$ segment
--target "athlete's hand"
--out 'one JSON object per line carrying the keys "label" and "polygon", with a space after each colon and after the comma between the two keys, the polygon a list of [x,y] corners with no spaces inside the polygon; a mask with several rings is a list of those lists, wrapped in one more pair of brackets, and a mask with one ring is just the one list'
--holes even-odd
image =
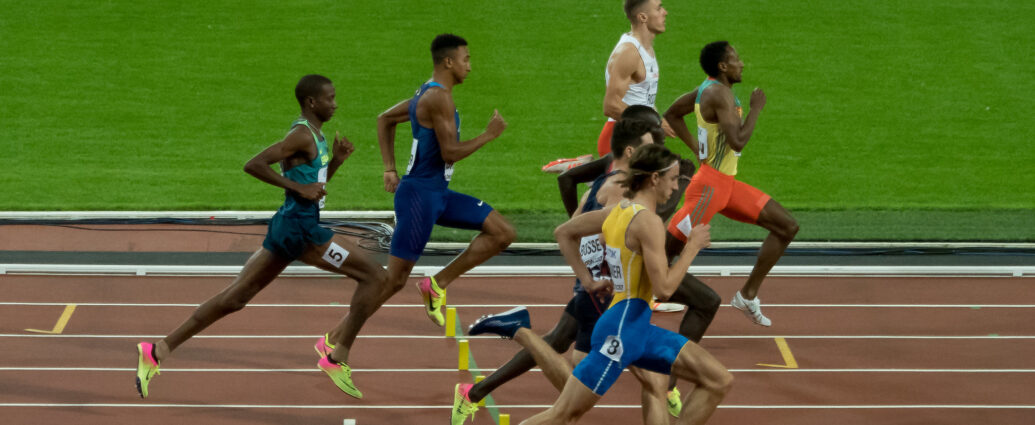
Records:
{"label": "athlete's hand", "polygon": [[490,136],[494,139],[500,136],[505,129],[507,124],[498,111],[499,110],[494,110],[494,113],[489,122],[486,131]]}
{"label": "athlete's hand", "polygon": [[397,172],[393,170],[394,171],[386,171],[383,173],[384,183],[384,188],[387,192],[391,193],[395,193],[400,180]]}
{"label": "athlete's hand", "polygon": [[667,120],[663,119],[662,120],[662,128],[666,136],[670,138],[678,138],[678,136],[675,132],[671,127]]}
{"label": "athlete's hand", "polygon": [[597,297],[601,302],[605,302],[613,293],[613,282],[609,279],[604,278],[599,280],[592,280],[583,283],[583,287],[588,293]]}
{"label": "athlete's hand", "polygon": [[687,246],[695,248],[699,250],[710,246],[710,224],[700,224],[697,226],[693,227],[687,241]]}
{"label": "athlete's hand", "polygon": [[765,94],[763,90],[756,87],[753,91],[751,95],[750,102],[750,106],[751,110],[757,110],[761,111],[764,107],[767,99]]}
{"label": "athlete's hand", "polygon": [[299,195],[308,200],[313,201],[317,201],[326,195],[325,187],[325,183],[316,182],[314,183],[310,183],[303,186],[298,191]]}
{"label": "athlete's hand", "polygon": [[344,136],[340,136],[336,131],[333,144],[333,154],[335,159],[345,160],[354,152],[355,148],[353,144]]}

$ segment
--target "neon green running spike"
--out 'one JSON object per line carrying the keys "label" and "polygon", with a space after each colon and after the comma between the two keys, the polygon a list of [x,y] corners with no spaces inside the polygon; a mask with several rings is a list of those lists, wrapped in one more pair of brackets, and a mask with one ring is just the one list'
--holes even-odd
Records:
{"label": "neon green running spike", "polygon": [[152,356],[153,344],[142,342],[137,344],[138,356],[138,363],[136,381],[136,389],[142,398],[147,398],[149,382],[155,375],[160,374],[159,369],[159,362]]}
{"label": "neon green running spike", "polygon": [[681,395],[677,387],[667,393],[667,401],[668,411],[671,416],[678,418],[680,413],[682,409],[682,404]]}
{"label": "neon green running spike", "polygon": [[462,425],[467,419],[469,415],[473,421],[475,412],[479,409],[477,403],[470,401],[468,394],[473,384],[457,384],[455,388],[454,402],[451,417],[451,425]]}
{"label": "neon green running spike", "polygon": [[318,367],[328,375],[336,385],[340,389],[347,394],[358,399],[362,399],[362,394],[354,385],[351,378],[351,369],[347,364],[329,361],[328,357],[324,356],[318,361]]}

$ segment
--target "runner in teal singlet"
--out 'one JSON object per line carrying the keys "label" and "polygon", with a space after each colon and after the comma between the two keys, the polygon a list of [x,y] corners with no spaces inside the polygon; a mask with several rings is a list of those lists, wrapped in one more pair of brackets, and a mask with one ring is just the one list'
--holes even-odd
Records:
{"label": "runner in teal singlet", "polygon": [[[149,382],[158,373],[160,362],[164,360],[181,344],[228,314],[241,310],[256,294],[267,286],[292,262],[297,260],[328,271],[343,274],[358,281],[348,316],[316,343],[316,348],[321,357],[318,366],[327,373],[341,390],[357,398],[363,395],[351,382],[351,370],[346,364],[350,349],[363,323],[374,311],[386,278],[385,270],[372,260],[355,244],[319,226],[319,212],[326,194],[324,186],[355,148],[346,138],[335,136],[331,154],[321,130],[323,124],[332,117],[337,107],[334,86],[328,78],[317,75],[307,75],[301,79],[294,91],[301,108],[301,117],[293,123],[286,137],[262,151],[245,165],[245,171],[262,181],[285,189],[285,202],[270,221],[267,235],[262,247],[251,256],[236,279],[225,289],[205,302],[173,332],[157,343],[142,342],[138,344],[137,390],[142,397],[147,397]],[[284,175],[276,173],[271,166],[278,162]]]}

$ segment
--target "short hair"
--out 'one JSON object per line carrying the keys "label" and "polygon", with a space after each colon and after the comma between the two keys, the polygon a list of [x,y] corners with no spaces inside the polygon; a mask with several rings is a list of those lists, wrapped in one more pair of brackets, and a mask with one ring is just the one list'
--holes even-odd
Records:
{"label": "short hair", "polygon": [[638,13],[638,9],[650,0],[624,0],[624,12],[631,23],[634,20],[635,14]]}
{"label": "short hair", "polygon": [[729,41],[716,41],[706,45],[701,51],[700,56],[700,64],[705,73],[711,77],[717,77],[719,73],[719,63],[726,59],[728,55],[727,49],[729,45]]}
{"label": "short hair", "polygon": [[620,182],[620,186],[628,188],[623,196],[627,198],[631,198],[642,189],[652,174],[656,172],[663,172],[676,164],[674,163],[680,159],[678,155],[672,152],[663,145],[655,144],[645,144],[636,149],[630,158],[629,165],[630,169],[626,179]]}
{"label": "short hair", "polygon": [[468,45],[467,41],[461,37],[453,34],[446,33],[438,35],[432,42],[430,50],[434,64],[439,64],[455,50],[459,47]]}
{"label": "short hair", "polygon": [[300,107],[305,107],[304,102],[307,97],[315,97],[321,94],[321,92],[325,84],[332,84],[331,80],[324,76],[315,74],[309,74],[311,75],[306,75],[301,78],[295,88],[295,95]]}
{"label": "short hair", "polygon": [[655,143],[664,143],[666,135],[662,127],[662,119],[658,112],[652,107],[644,105],[630,105],[621,114],[620,120],[629,119],[637,119],[645,121],[654,125],[650,131]]}
{"label": "short hair", "polygon": [[624,152],[625,148],[631,146],[635,148],[642,144],[642,136],[652,130],[656,125],[652,123],[644,120],[630,118],[618,121],[615,125],[612,133],[611,142],[611,151],[616,158],[621,158]]}

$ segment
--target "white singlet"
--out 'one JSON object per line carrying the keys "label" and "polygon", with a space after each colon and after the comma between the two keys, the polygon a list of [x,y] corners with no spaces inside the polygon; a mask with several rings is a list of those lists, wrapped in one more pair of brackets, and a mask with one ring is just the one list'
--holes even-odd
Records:
{"label": "white singlet", "polygon": [[[625,33],[621,37],[612,53],[612,57],[615,51],[624,43],[630,43],[635,46],[640,56],[647,74],[642,82],[631,84],[622,100],[627,105],[645,105],[654,108],[657,93],[659,77],[659,67],[656,58],[650,55],[637,39],[629,33]],[[610,76],[605,67],[605,83],[609,82]]]}

